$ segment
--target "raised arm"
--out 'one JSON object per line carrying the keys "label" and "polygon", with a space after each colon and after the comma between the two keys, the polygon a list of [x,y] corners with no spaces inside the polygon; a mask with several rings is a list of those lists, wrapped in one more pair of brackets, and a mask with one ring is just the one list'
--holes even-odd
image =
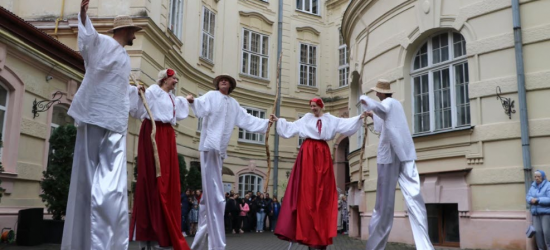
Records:
{"label": "raised arm", "polygon": [[237,111],[237,116],[236,123],[237,127],[247,130],[248,132],[257,133],[265,133],[267,130],[267,128],[269,120],[267,119],[258,118],[247,113],[246,109],[242,108],[239,108],[241,109]]}
{"label": "raised arm", "polygon": [[83,26],[86,26],[87,13],[89,2],[89,0],[82,0],[81,4],[80,15],[81,22]]}
{"label": "raised arm", "polygon": [[389,110],[390,107],[385,105],[382,103],[375,101],[367,96],[363,94],[360,98],[362,104],[362,108],[367,111],[372,111],[377,115],[383,120],[385,120],[386,119],[386,115]]}
{"label": "raised arm", "polygon": [[182,120],[188,117],[189,113],[189,103],[187,99],[181,96],[179,96],[175,98],[176,114],[176,119],[177,121]]}
{"label": "raised arm", "polygon": [[212,107],[211,108],[211,103],[209,99],[211,96],[211,94],[209,94],[213,92],[209,92],[204,95],[197,98],[193,98],[191,95],[186,98],[191,105],[190,105],[195,115],[199,118],[201,118],[205,117],[209,115]]}
{"label": "raised arm", "polygon": [[303,123],[303,122],[305,116],[294,122],[289,122],[285,120],[287,119],[281,118],[277,118],[273,120],[277,122],[277,131],[278,135],[286,139],[290,138],[298,134]]}
{"label": "raised arm", "polygon": [[339,118],[335,117],[333,118],[337,119],[337,123],[335,132],[341,134],[345,136],[350,136],[356,133],[362,126],[362,118],[367,114],[363,113],[364,114],[360,115],[350,118]]}
{"label": "raised arm", "polygon": [[81,11],[78,17],[78,44],[79,50],[83,57],[85,61],[89,64],[91,58],[96,58],[98,57],[93,55],[97,55],[100,51],[98,51],[100,40],[99,34],[98,34],[90,20],[87,16],[87,12],[89,0],[83,0],[81,6]]}

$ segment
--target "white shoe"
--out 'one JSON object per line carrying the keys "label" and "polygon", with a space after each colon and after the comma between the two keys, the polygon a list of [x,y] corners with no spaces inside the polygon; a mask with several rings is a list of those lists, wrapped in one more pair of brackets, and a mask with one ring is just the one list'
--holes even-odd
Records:
{"label": "white shoe", "polygon": [[185,237],[189,236],[184,232],[182,232],[183,236]]}

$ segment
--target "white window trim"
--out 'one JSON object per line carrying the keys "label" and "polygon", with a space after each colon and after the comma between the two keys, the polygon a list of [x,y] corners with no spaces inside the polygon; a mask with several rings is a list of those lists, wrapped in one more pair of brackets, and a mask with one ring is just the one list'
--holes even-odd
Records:
{"label": "white window trim", "polygon": [[[264,179],[262,176],[252,173],[247,173],[239,176],[238,186],[239,190],[239,193],[243,199],[246,193],[245,192],[251,191],[254,193],[256,193],[258,191],[262,192],[263,185]],[[256,182],[255,184],[257,188],[256,190],[246,190],[244,189],[245,185],[244,181],[246,177],[247,176],[256,177]],[[243,182],[241,182],[241,177],[243,178]]]}
{"label": "white window trim", "polygon": [[[411,104],[412,124],[412,128],[413,136],[436,134],[443,132],[448,132],[457,130],[461,130],[465,127],[471,126],[471,119],[469,124],[457,126],[456,93],[456,83],[454,66],[461,64],[468,63],[467,58],[467,53],[461,56],[454,58],[454,49],[453,34],[457,32],[450,31],[448,32],[437,33],[425,39],[425,42],[421,44],[427,43],[427,50],[428,64],[426,67],[414,70],[414,61],[417,53],[423,47],[421,46],[414,52],[410,67],[411,94],[412,106]],[[449,73],[451,108],[451,128],[436,129],[434,91],[433,72],[439,71],[444,69],[449,69]],[[429,97],[430,131],[416,132],[415,122],[415,114],[414,81],[415,77],[419,77],[426,74],[428,75]],[[447,33],[449,52],[449,60],[435,64],[432,64],[433,60],[432,43],[432,38]]]}
{"label": "white window trim", "polygon": [[[205,32],[204,27],[205,23],[204,22],[204,15],[206,15],[206,11],[210,12],[212,16],[213,14],[214,16],[215,24],[218,22],[216,20],[216,13],[209,9],[205,6],[203,6],[203,9],[201,19],[202,24],[201,27],[201,41],[200,46],[201,48],[200,53],[200,57],[205,60],[210,61],[208,62],[214,63],[214,57],[215,47],[212,48],[212,53],[211,57],[213,58],[208,58],[208,56],[203,56],[203,54],[204,34],[208,35],[207,36],[212,38],[213,42],[213,44],[207,44],[213,46],[215,45],[215,25],[214,26],[214,34],[211,34],[207,32]],[[207,51],[209,48],[209,46],[207,46]]]}
{"label": "white window trim", "polygon": [[[240,71],[242,74],[255,78],[265,79],[269,79],[270,75],[270,65],[269,67],[270,60],[269,55],[271,51],[270,50],[270,36],[265,34],[253,31],[249,29],[243,28],[241,34],[241,50]],[[267,49],[268,47],[267,55],[259,54],[250,50],[244,50],[244,31],[248,31],[250,35],[249,36],[249,41],[248,48],[250,48],[251,40],[252,42],[251,35],[253,33],[257,34],[261,36],[261,39],[260,50],[263,44],[263,37],[267,37],[268,38],[268,42]],[[260,63],[259,70],[260,68],[259,76],[257,76],[250,74],[251,57],[249,56],[252,54],[259,55],[260,59]],[[248,73],[243,72],[242,69],[242,65],[244,58],[244,54],[245,52],[249,54],[248,61],[247,70],[248,68]],[[266,77],[261,77],[262,63],[262,58],[267,58],[267,68]]]}
{"label": "white window trim", "polygon": [[[318,88],[318,74],[319,65],[317,64],[319,56],[318,55],[319,51],[318,50],[318,46],[313,44],[304,43],[300,42],[298,48],[298,54],[297,52],[298,58],[298,86],[303,86],[307,87]],[[315,80],[316,80],[314,85],[305,85],[300,83],[300,79],[301,75],[300,68],[302,66],[301,59],[301,45],[305,45],[308,46],[308,50],[309,52],[309,47],[315,47],[315,65],[314,63],[315,71]],[[309,82],[309,74],[307,74],[307,81],[305,82]],[[303,64],[308,67],[314,67],[309,65],[311,64]]]}
{"label": "white window trim", "polygon": [[[2,110],[4,111],[4,115],[1,133],[0,137],[0,141],[4,141],[3,138],[5,138],[6,124],[6,123],[8,112],[10,92],[9,88],[7,88],[1,81],[0,83],[0,87],[6,90],[6,104],[5,106],[1,106],[0,104],[0,110]],[[2,146],[0,149],[0,161],[2,158],[3,152],[3,148],[6,146]]]}
{"label": "white window trim", "polygon": [[[302,9],[299,9],[297,4],[295,1],[296,7],[296,11],[297,11],[305,13],[312,15],[319,16],[321,16],[321,5],[320,0],[301,0],[302,2]],[[313,2],[316,1],[317,1],[317,12],[319,13],[313,13],[313,11],[308,11],[304,10],[305,6],[304,2],[306,1],[310,1],[310,5],[312,8],[313,10]]]}
{"label": "white window trim", "polygon": [[[238,142],[243,142],[257,144],[261,144],[261,145],[265,144],[265,139],[266,135],[264,134],[262,138],[264,139],[260,140],[249,140],[244,138],[240,138],[240,134],[238,137]],[[251,107],[242,106],[242,108],[246,109],[248,112],[248,110],[262,112],[264,113],[264,120],[268,111],[262,109]],[[243,136],[247,137],[246,136],[246,133],[255,134],[257,135],[257,138],[260,138],[262,134],[260,133],[252,133],[247,131],[247,130],[239,128],[239,135],[241,129],[243,132]],[[259,118],[261,117],[256,117]]]}
{"label": "white window trim", "polygon": [[[347,48],[347,44],[343,43],[344,44],[339,45],[338,50],[338,60],[339,64],[338,69],[338,87],[344,87],[349,85],[349,61]],[[340,84],[340,71],[344,69],[346,69],[345,80],[345,84],[343,85]],[[340,64],[340,50],[344,49],[345,64]]]}
{"label": "white window trim", "polygon": [[[183,28],[183,10],[184,4],[183,0],[170,0],[170,7],[169,22],[168,29],[172,31],[172,33],[181,40],[182,40]],[[178,3],[176,4],[180,5],[175,8],[173,8],[173,3]],[[175,14],[175,24],[172,23],[172,18]],[[170,28],[174,25],[174,29]]]}

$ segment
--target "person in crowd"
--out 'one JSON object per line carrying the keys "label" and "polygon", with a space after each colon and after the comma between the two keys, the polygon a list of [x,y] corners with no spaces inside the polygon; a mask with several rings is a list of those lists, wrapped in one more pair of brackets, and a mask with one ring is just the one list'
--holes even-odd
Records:
{"label": "person in crowd", "polygon": [[284,119],[271,114],[271,119],[277,123],[277,133],[284,138],[288,138],[298,135],[302,138],[306,138],[301,147],[292,170],[285,194],[285,201],[282,205],[275,231],[276,235],[281,239],[306,245],[311,248],[324,249],[332,243],[337,231],[336,227],[338,214],[337,205],[337,191],[332,159],[330,149],[326,141],[332,140],[338,132],[345,136],[349,136],[357,132],[362,126],[362,119],[366,114],[350,118],[339,118],[323,112],[324,104],[320,98],[313,98],[309,103],[311,112],[294,122],[288,122]]}
{"label": "person in crowd", "polygon": [[225,200],[224,219],[224,228],[226,233],[230,232],[232,229],[231,209],[230,206],[233,205],[231,201],[230,203],[230,199],[229,192],[226,192],[225,195]]}
{"label": "person in crowd", "polygon": [[281,205],[278,201],[276,196],[273,196],[272,203],[271,201],[270,218],[270,226],[271,232],[274,232],[277,222],[279,214],[281,209]]}
{"label": "person in crowd", "polygon": [[526,199],[528,205],[529,203],[532,217],[532,223],[536,230],[535,239],[538,250],[550,249],[550,184],[546,178],[545,172],[541,170],[537,170],[534,174],[534,180],[527,194]]}
{"label": "person in crowd", "polygon": [[405,113],[400,101],[393,99],[389,81],[381,79],[373,89],[380,101],[380,103],[364,95],[360,97],[363,110],[367,110],[369,115],[374,121],[375,130],[380,132],[380,136],[377,157],[377,179],[376,202],[369,228],[369,238],[366,245],[366,250],[384,250],[393,224],[396,186],[398,181],[407,206],[409,218],[415,243],[417,249],[427,250],[434,249],[428,234],[427,214],[425,204],[420,191],[420,178],[415,164],[416,154]]}
{"label": "person in crowd", "polygon": [[248,214],[249,227],[249,231],[252,232],[256,231],[257,218],[256,214],[257,210],[256,199],[257,199],[256,195],[253,194],[253,192],[250,192],[252,196],[252,200],[251,198],[248,204],[250,210]]}
{"label": "person in crowd", "polygon": [[227,148],[233,131],[236,126],[252,133],[265,133],[270,120],[258,118],[250,114],[230,95],[235,88],[237,83],[234,78],[227,74],[223,74],[216,77],[213,82],[216,89],[196,98],[188,95],[188,100],[197,118],[202,118],[202,127],[199,146],[202,177],[202,186],[205,195],[200,202],[201,206],[199,220],[199,229],[192,245],[193,250],[205,249],[207,245],[211,249],[225,249],[226,244],[223,221],[224,208],[223,199],[222,164],[227,155]]}
{"label": "person in crowd", "polygon": [[241,200],[239,205],[240,207],[240,211],[241,211],[239,215],[242,223],[242,226],[240,232],[243,233],[245,232],[243,231],[249,231],[250,229],[250,227],[248,217],[248,213],[250,210],[249,203],[248,205],[249,196],[247,193],[244,198],[244,199]]}
{"label": "person in crowd", "polygon": [[197,200],[199,203],[199,205],[202,197],[202,191],[201,189],[197,189],[195,193],[195,196]]}
{"label": "person in crowd", "polygon": [[343,232],[342,215],[342,197],[346,195],[342,194],[341,194],[339,195],[338,204],[338,216],[337,231],[338,233],[342,233]]}
{"label": "person in crowd", "polygon": [[189,201],[190,197],[190,190],[188,189],[183,193],[182,193],[180,201],[181,203],[181,228],[183,236],[186,237],[189,232],[189,230],[188,215],[192,205]]}
{"label": "person in crowd", "polygon": [[130,226],[130,233],[132,240],[145,242],[150,241],[156,241],[162,248],[171,246],[175,249],[189,249],[182,232],[181,225],[181,205],[179,163],[175,138],[175,132],[172,126],[176,125],[177,121],[184,119],[189,115],[189,104],[186,98],[174,95],[173,92],[179,80],[176,70],[166,69],[160,71],[155,85],[150,86],[146,91],[145,96],[153,115],[156,128],[156,141],[160,163],[160,177],[157,177],[154,153],[151,138],[152,126],[150,118],[144,106],[134,111],[134,116],[139,117],[143,120],[139,136],[138,149],[138,170],[136,190],[134,197],[134,203]]}
{"label": "person in crowd", "polygon": [[[188,219],[190,227],[189,231],[189,235],[194,236],[196,236],[195,235],[197,231],[198,218],[199,214],[199,202],[196,196],[191,194],[190,198],[191,208],[188,217]],[[195,194],[195,191],[191,192]]]}
{"label": "person in crowd", "polygon": [[348,208],[347,199],[345,195],[342,195],[341,197],[341,201],[339,204],[339,211],[341,212],[342,228],[342,234],[346,235],[347,233],[348,235],[348,229],[349,217]]}
{"label": "person in crowd", "polygon": [[256,217],[257,221],[256,232],[259,233],[263,233],[264,226],[263,224],[267,209],[267,203],[265,199],[263,194],[260,193],[260,195],[256,197],[256,203],[255,201],[256,207]]}
{"label": "person in crowd", "polygon": [[231,205],[231,219],[232,219],[231,223],[232,227],[232,233],[235,234],[242,233],[241,228],[240,211],[241,213],[240,204],[240,200],[238,196],[240,195],[236,194],[233,194],[231,199],[233,200],[233,205]]}
{"label": "person in crowd", "polygon": [[270,231],[271,225],[271,215],[270,217],[272,205],[272,200],[270,197],[269,193],[266,192],[265,195],[266,207],[267,205],[266,215],[264,219],[264,230],[266,231]]}

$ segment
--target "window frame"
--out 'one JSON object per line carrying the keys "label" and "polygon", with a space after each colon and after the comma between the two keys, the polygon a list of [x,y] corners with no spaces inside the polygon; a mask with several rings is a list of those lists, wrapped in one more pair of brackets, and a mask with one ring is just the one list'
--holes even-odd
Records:
{"label": "window frame", "polygon": [[[184,0],[170,0],[170,5],[168,23],[168,29],[179,39],[183,41],[183,16]],[[178,6],[177,5],[174,9],[174,3],[176,2]],[[175,28],[170,28],[174,25],[173,22],[175,22]],[[176,12],[179,10],[179,13]],[[172,20],[175,19],[177,20]]]}
{"label": "window frame", "polygon": [[[297,11],[317,16],[321,16],[321,8],[320,0],[297,0],[296,3],[296,11]],[[305,2],[308,1],[309,1],[309,6],[311,7],[311,11],[305,10]],[[316,2],[317,9],[317,13],[313,13],[313,3]],[[300,10],[298,2],[302,2],[302,7]]]}
{"label": "window frame", "polygon": [[[339,31],[339,36],[338,59],[338,84],[339,82],[338,88],[342,87],[349,86],[349,56],[347,44],[343,42],[343,38],[341,33]],[[345,64],[341,64],[340,55],[342,54],[341,52],[343,49],[344,60]],[[344,70],[344,84],[342,84],[341,71]]]}
{"label": "window frame", "polygon": [[[10,89],[5,86],[0,80],[0,88],[3,88],[6,92],[6,98],[5,100],[6,102],[4,106],[0,105],[0,110],[4,110],[4,116],[2,120],[2,127],[0,131],[0,142],[4,142],[6,127],[7,120],[9,109],[10,93]],[[3,150],[5,146],[3,144],[1,148],[0,146],[0,162],[2,162]]]}
{"label": "window frame", "polygon": [[[240,73],[250,77],[262,79],[267,80],[270,76],[270,60],[269,56],[270,50],[270,36],[262,33],[258,32],[245,28],[243,28],[241,34],[242,34],[241,45]],[[267,48],[266,54],[258,53],[251,50],[252,38],[251,38],[253,33],[260,36],[260,43],[259,47],[261,51],[264,44],[264,38],[267,38],[267,44],[266,48]],[[258,76],[251,74],[251,59],[252,55],[256,55],[260,57],[259,63],[260,63],[259,67]],[[262,78],[262,73],[263,59],[267,59],[267,65],[265,69],[266,70],[265,74],[266,76]],[[245,58],[244,53],[248,53],[247,60],[247,72],[243,72],[243,66]],[[245,38],[245,32],[248,32],[249,36],[248,37],[248,50],[245,50],[244,46]]]}
{"label": "window frame", "polygon": [[[238,178],[238,185],[239,191],[238,191],[241,197],[244,197],[246,193],[244,192],[253,191],[251,192],[255,193],[258,191],[263,192],[262,190],[264,182],[264,177],[254,173],[244,173],[246,174],[241,174]],[[257,187],[255,190],[246,190],[245,188],[246,184],[244,181],[246,178],[246,176],[255,177],[256,181],[254,185]],[[242,183],[241,181],[241,177],[243,181]],[[249,185],[252,186],[252,184]]]}
{"label": "window frame", "polygon": [[[317,83],[318,79],[317,75],[318,71],[318,50],[317,45],[300,42],[299,43],[298,62],[298,75],[299,73],[298,80],[298,86],[303,86],[307,87],[318,88],[318,84]],[[307,47],[306,51],[308,52],[306,56],[306,62],[309,62],[309,52],[310,48],[315,48],[315,55],[314,53],[315,64],[308,64],[310,63],[303,64],[301,60],[302,56],[301,51],[302,53],[302,48],[301,50],[302,45],[308,46]],[[309,83],[310,77],[309,79],[310,73],[310,68],[314,68],[315,69],[314,80],[313,85],[305,84],[301,84],[302,73],[301,68],[303,66],[307,67],[306,75],[307,77],[305,81],[307,83]]]}
{"label": "window frame", "polygon": [[[243,142],[248,143],[259,144],[263,145],[265,142],[265,134],[257,133],[253,133],[249,132],[245,129],[239,128],[238,137],[238,142]],[[259,114],[263,113],[263,118],[262,117],[254,116],[261,119],[264,119],[265,119],[267,111],[266,110],[253,107],[250,107],[242,106],[245,110],[250,111],[255,111],[259,112]],[[251,134],[249,135],[251,136],[255,135],[258,140],[256,140],[246,139],[247,134]],[[243,136],[243,138],[241,138],[241,133]]]}
{"label": "window frame", "polygon": [[[454,33],[459,34],[463,38],[460,42],[464,43],[461,48],[466,48],[466,42],[461,33],[453,31],[446,31],[433,34],[423,41],[421,45],[414,53],[410,64],[411,100],[412,103],[411,107],[413,136],[427,135],[458,130],[471,126],[471,112],[467,113],[470,118],[468,123],[458,125],[458,112],[456,90],[456,86],[460,84],[456,82],[456,71],[455,67],[459,65],[466,65],[468,80],[464,82],[469,85],[469,71],[467,54],[465,50],[462,55],[455,57],[454,44],[455,46]],[[436,128],[436,113],[434,73],[441,72],[446,69],[449,69],[449,88],[451,116],[450,126],[443,128]],[[426,131],[417,131],[416,124],[416,104],[415,78],[428,75],[428,95],[429,109],[428,113],[429,117],[429,129]],[[448,40],[448,60],[433,64],[433,53],[432,38],[445,34]],[[423,68],[420,62],[420,68],[415,69],[415,59],[425,44],[426,45],[427,65]],[[468,100],[468,105],[470,108],[470,103]],[[463,85],[464,83],[459,83]]]}
{"label": "window frame", "polygon": [[[202,24],[201,27],[201,41],[200,48],[201,46],[200,54],[200,58],[201,58],[209,62],[214,63],[215,41],[215,29],[216,21],[216,13],[205,6],[203,8],[201,19]],[[214,32],[211,34],[205,31],[205,15],[207,14],[210,16],[208,26],[209,24],[208,31],[212,30]],[[204,42],[205,43],[204,39],[205,35],[209,38],[213,39],[211,44],[208,40],[206,47],[206,53],[205,50]],[[214,22],[214,28],[211,27],[212,21],[212,15]]]}

